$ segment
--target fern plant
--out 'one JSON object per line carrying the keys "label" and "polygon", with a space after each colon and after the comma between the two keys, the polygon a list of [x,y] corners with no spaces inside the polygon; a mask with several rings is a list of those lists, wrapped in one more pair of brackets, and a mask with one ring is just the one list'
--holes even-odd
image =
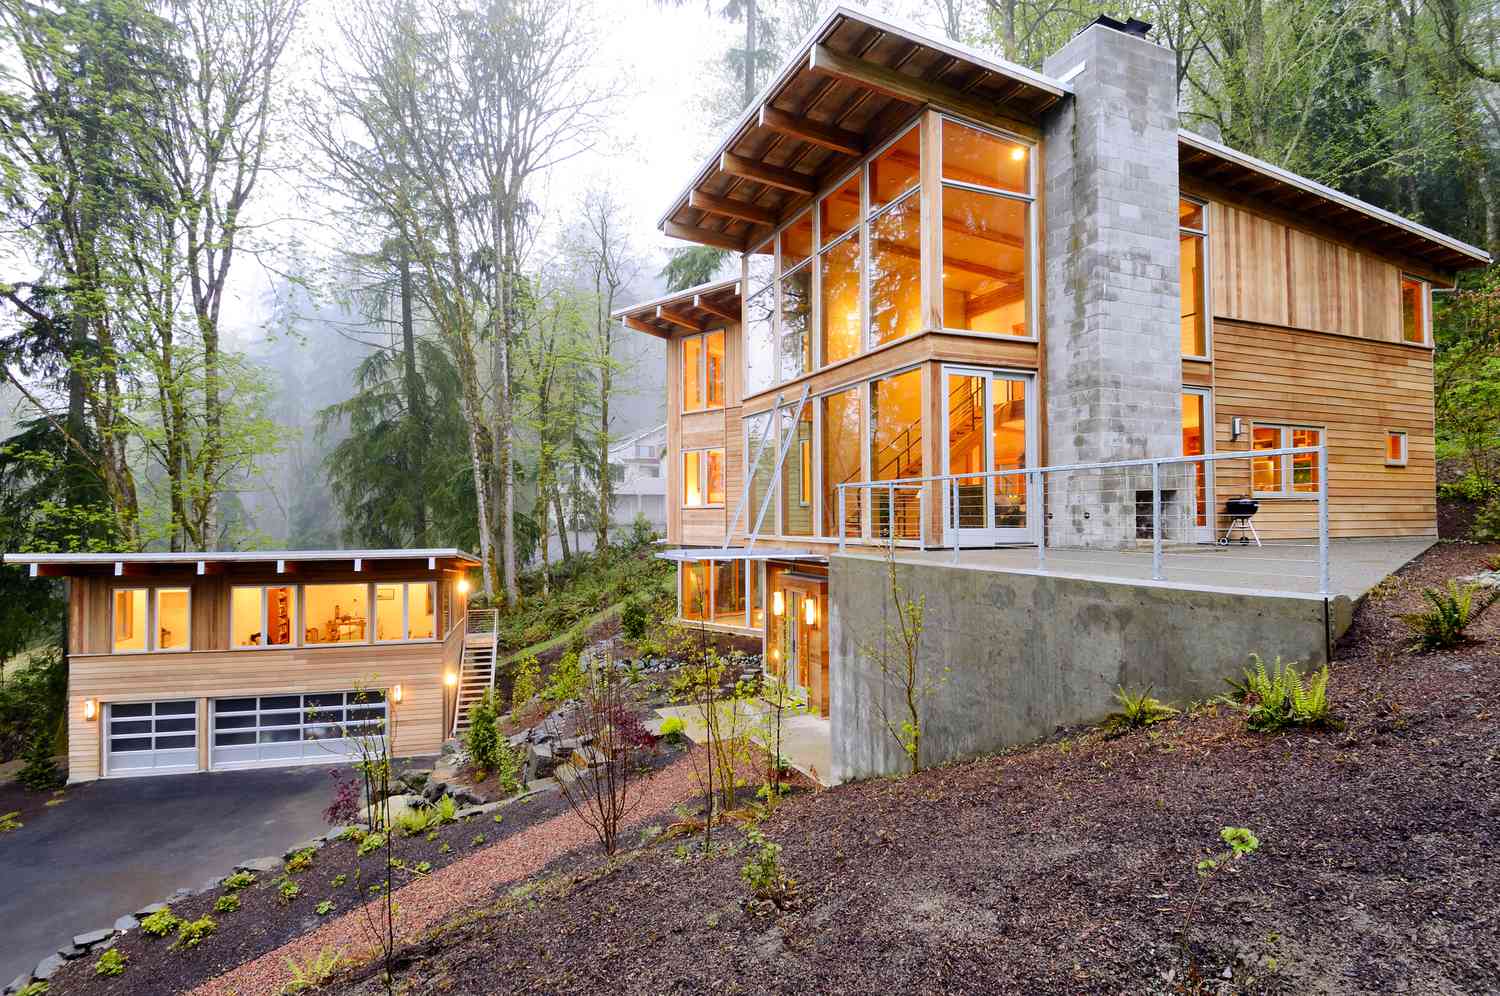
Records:
{"label": "fern plant", "polygon": [[1478,585],[1459,586],[1455,581],[1449,579],[1446,590],[1428,588],[1421,592],[1431,607],[1423,611],[1404,614],[1400,618],[1412,631],[1416,643],[1424,650],[1442,649],[1458,645],[1465,640],[1467,629],[1471,622],[1500,596],[1500,588],[1492,589],[1485,596],[1475,598],[1480,589]]}
{"label": "fern plant", "polygon": [[1294,662],[1284,664],[1279,656],[1269,668],[1259,654],[1251,654],[1252,668],[1245,669],[1243,682],[1228,680],[1247,707],[1247,724],[1251,730],[1271,732],[1292,726],[1312,726],[1325,725],[1331,722],[1327,693],[1329,673],[1326,665],[1318,671],[1305,676],[1298,671]]}
{"label": "fern plant", "polygon": [[1144,691],[1134,692],[1122,686],[1117,687],[1115,698],[1121,708],[1107,717],[1105,726],[1113,731],[1144,728],[1176,715],[1179,711],[1151,695],[1153,689],[1150,685]]}

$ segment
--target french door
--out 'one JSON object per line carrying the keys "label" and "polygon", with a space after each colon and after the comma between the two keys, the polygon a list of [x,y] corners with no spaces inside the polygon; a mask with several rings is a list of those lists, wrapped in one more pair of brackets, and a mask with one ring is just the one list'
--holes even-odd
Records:
{"label": "french door", "polygon": [[[1205,388],[1184,388],[1182,438],[1183,456],[1200,456],[1213,452],[1213,428],[1214,424],[1211,391]],[[1215,513],[1212,462],[1202,461],[1189,465],[1190,485],[1191,531],[1194,542],[1209,543],[1214,541]]]}
{"label": "french door", "polygon": [[[1035,466],[1035,398],[1031,375],[960,367],[943,368],[944,414],[944,474],[957,477],[942,484],[947,494],[940,496],[947,545],[974,546],[1035,542],[1038,501],[1026,474],[997,477],[968,477],[964,474],[1026,469]],[[952,512],[956,497],[957,513]]]}

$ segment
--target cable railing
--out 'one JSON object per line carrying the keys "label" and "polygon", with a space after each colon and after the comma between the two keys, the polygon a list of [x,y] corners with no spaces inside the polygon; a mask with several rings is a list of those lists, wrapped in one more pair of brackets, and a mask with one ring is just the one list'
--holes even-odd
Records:
{"label": "cable railing", "polygon": [[1327,447],[1282,448],[1030,468],[1022,466],[881,481],[848,482],[836,485],[840,551],[850,542],[948,550],[952,563],[962,563],[966,550],[992,550],[983,562],[1102,576],[1150,578],[1228,587],[1330,593]]}

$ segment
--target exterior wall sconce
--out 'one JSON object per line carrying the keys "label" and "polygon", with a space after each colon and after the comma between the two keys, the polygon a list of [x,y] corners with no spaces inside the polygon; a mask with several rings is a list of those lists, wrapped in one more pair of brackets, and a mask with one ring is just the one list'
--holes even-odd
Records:
{"label": "exterior wall sconce", "polygon": [[86,698],[83,703],[83,717],[85,721],[93,722],[97,717],[98,713],[98,706],[97,701],[93,698]]}
{"label": "exterior wall sconce", "polygon": [[466,595],[470,590],[470,581],[466,578],[460,578],[457,582],[456,588],[460,595]]}
{"label": "exterior wall sconce", "polygon": [[451,688],[457,685],[458,681],[458,675],[454,672],[450,670],[445,673],[444,678],[445,685]]}
{"label": "exterior wall sconce", "polygon": [[391,687],[390,692],[390,701],[394,704],[400,704],[403,700],[404,696],[404,692],[402,684],[398,683]]}
{"label": "exterior wall sconce", "polygon": [[783,592],[778,590],[773,593],[772,608],[772,614],[777,617],[781,617],[784,613],[785,609],[785,601]]}
{"label": "exterior wall sconce", "polygon": [[1236,416],[1231,419],[1231,441],[1236,441],[1243,435],[1244,429],[1244,422],[1243,417]]}
{"label": "exterior wall sconce", "polygon": [[805,621],[808,626],[813,627],[817,625],[818,616],[816,599],[808,598],[804,600],[805,609],[804,616]]}

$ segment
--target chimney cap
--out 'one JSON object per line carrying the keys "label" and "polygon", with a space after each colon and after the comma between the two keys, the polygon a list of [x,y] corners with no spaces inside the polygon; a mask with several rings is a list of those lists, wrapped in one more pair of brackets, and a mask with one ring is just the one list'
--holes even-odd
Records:
{"label": "chimney cap", "polygon": [[1092,23],[1104,26],[1117,31],[1145,39],[1147,35],[1152,28],[1153,24],[1132,17],[1123,22],[1117,20],[1106,15],[1099,15]]}

